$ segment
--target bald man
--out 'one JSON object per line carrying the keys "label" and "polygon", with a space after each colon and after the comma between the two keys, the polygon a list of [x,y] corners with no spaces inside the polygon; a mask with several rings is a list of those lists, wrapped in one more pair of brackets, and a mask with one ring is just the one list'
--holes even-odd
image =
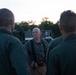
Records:
{"label": "bald man", "polygon": [[39,28],[34,28],[32,32],[33,36],[33,39],[25,43],[24,45],[26,48],[29,55],[29,59],[30,71],[32,75],[45,75],[46,71],[46,54],[48,46],[48,44],[43,38],[42,40],[41,33],[41,32]]}
{"label": "bald man", "polygon": [[28,64],[27,52],[23,50],[25,50],[25,47],[23,45],[18,39],[13,36],[12,35],[12,31],[13,31],[15,26],[14,21],[14,14],[9,9],[3,8],[4,9],[0,9],[0,75],[30,75]]}

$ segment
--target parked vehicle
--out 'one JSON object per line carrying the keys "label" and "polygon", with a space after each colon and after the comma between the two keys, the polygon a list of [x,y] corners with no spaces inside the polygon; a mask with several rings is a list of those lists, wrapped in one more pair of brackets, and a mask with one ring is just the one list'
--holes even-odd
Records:
{"label": "parked vehicle", "polygon": [[[48,37],[42,38],[44,39],[49,43],[54,39],[50,36]],[[32,40],[34,38],[32,37],[27,37],[26,39],[25,37],[25,42],[29,41],[27,40]]]}
{"label": "parked vehicle", "polygon": [[[21,31],[17,31],[17,30],[13,32],[13,36],[17,37],[23,44],[27,41],[33,39],[32,33],[27,31],[28,32]],[[48,43],[54,39],[50,36],[44,36],[46,35],[42,36]],[[27,33],[28,33],[28,34],[27,35]],[[31,35],[28,35],[29,34]]]}

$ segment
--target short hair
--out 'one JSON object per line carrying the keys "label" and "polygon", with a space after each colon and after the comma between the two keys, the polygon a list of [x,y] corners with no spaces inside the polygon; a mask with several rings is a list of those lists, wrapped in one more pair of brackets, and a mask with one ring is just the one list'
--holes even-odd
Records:
{"label": "short hair", "polygon": [[76,13],[72,12],[74,11],[68,10],[66,11],[65,11],[61,14],[60,19],[60,26],[62,26],[63,27],[65,32],[74,32],[76,29]]}
{"label": "short hair", "polygon": [[39,28],[37,27],[35,27],[32,32],[35,30],[39,30],[37,31],[41,32]]}
{"label": "short hair", "polygon": [[14,20],[14,13],[13,15],[12,11],[8,10],[10,9],[3,8],[1,9],[0,10],[0,27],[7,26],[10,24],[10,20]]}

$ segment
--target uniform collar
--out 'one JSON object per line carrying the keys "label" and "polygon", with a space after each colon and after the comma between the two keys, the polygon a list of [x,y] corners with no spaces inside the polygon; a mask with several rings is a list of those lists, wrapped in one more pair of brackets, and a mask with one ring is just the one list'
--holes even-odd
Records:
{"label": "uniform collar", "polygon": [[73,39],[76,39],[76,33],[75,35],[74,33],[69,35],[63,40],[65,41]]}
{"label": "uniform collar", "polygon": [[7,30],[3,29],[0,29],[0,33],[6,33],[12,35],[12,33]]}
{"label": "uniform collar", "polygon": [[42,42],[42,38],[40,42],[36,42],[34,38],[33,37],[33,41],[37,44],[43,43]]}

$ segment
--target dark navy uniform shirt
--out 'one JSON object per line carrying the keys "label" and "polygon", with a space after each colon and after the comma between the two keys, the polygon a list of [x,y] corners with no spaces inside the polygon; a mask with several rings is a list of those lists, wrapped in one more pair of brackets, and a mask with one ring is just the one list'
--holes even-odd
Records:
{"label": "dark navy uniform shirt", "polygon": [[76,34],[72,34],[70,35],[64,39],[64,42],[59,45],[52,50],[50,51],[49,56],[47,68],[47,75],[76,75]]}
{"label": "dark navy uniform shirt", "polygon": [[[25,50],[26,50],[23,45],[17,38],[13,37],[9,31],[2,29],[0,29],[0,75],[15,75],[13,74],[9,74],[11,73],[9,72],[14,73],[14,70],[16,71],[17,75],[31,75],[29,74],[28,63],[28,58],[27,54]],[[11,68],[12,66],[13,68],[13,69]]]}

